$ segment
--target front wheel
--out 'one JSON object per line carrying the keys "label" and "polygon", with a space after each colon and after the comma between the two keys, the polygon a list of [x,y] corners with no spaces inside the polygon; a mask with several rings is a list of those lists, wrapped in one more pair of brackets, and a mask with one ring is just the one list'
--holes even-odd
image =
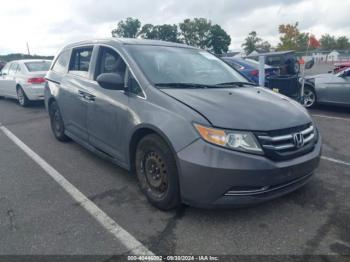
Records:
{"label": "front wheel", "polygon": [[305,87],[304,94],[304,106],[307,108],[312,108],[316,103],[316,95],[315,91],[311,88],[309,87]]}
{"label": "front wheel", "polygon": [[51,126],[52,131],[56,139],[62,142],[70,141],[69,140],[69,139],[65,134],[65,129],[61,114],[57,103],[58,102],[54,101],[50,104],[49,109],[49,114]]}
{"label": "front wheel", "polygon": [[23,90],[22,87],[18,87],[17,90],[17,98],[20,105],[20,106],[25,107],[27,107],[30,103],[30,101]]}
{"label": "front wheel", "polygon": [[177,207],[181,204],[177,169],[175,160],[173,154],[168,146],[161,137],[155,134],[150,134],[141,139],[141,140],[138,144],[136,151],[135,164],[137,177],[141,188],[152,205],[162,210],[169,210]]}

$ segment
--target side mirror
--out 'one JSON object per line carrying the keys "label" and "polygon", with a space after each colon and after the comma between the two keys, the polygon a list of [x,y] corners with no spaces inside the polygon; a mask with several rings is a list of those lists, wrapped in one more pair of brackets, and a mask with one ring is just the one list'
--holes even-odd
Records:
{"label": "side mirror", "polygon": [[113,90],[123,90],[124,88],[124,77],[118,73],[103,73],[99,75],[96,80],[101,87],[106,89]]}

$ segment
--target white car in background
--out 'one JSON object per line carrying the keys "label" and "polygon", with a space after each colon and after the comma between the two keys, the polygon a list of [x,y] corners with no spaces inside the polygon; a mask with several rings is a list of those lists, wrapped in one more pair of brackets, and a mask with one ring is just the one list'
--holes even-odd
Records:
{"label": "white car in background", "polygon": [[44,100],[44,89],[46,81],[44,77],[49,69],[52,61],[48,60],[41,60],[37,59],[35,60],[19,60],[10,62],[6,64],[0,73],[0,97],[7,97],[17,99],[20,105],[24,107],[29,105],[31,101],[40,100]]}

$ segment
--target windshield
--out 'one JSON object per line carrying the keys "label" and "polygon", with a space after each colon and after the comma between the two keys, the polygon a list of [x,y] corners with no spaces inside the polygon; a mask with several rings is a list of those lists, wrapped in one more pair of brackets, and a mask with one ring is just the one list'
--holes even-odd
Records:
{"label": "windshield", "polygon": [[131,55],[136,61],[146,76],[153,84],[172,83],[190,83],[206,85],[214,85],[231,82],[249,82],[245,78],[225,63],[215,56],[206,51],[196,49],[175,47],[157,46],[135,45],[129,45],[127,48]]}
{"label": "windshield", "polygon": [[29,72],[44,71],[48,71],[50,67],[51,63],[51,61],[40,61],[36,62],[26,62],[25,65],[27,69]]}

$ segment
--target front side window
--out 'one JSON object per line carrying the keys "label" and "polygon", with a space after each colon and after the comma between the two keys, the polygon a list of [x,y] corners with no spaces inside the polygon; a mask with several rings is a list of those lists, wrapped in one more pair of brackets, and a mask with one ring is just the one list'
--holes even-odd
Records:
{"label": "front side window", "polygon": [[126,65],[122,58],[113,50],[109,48],[103,47],[101,47],[100,50],[99,55],[98,64],[95,75],[95,80],[98,76],[103,73],[117,73],[123,76],[124,78],[125,73]]}
{"label": "front side window", "polygon": [[127,66],[122,57],[115,51],[110,48],[104,47],[100,47],[99,55],[98,57],[98,61],[95,74],[95,81],[99,75],[105,73],[116,73],[122,76],[126,80],[129,92],[139,96],[144,96],[141,88],[136,80],[133,76],[129,69],[127,69]]}
{"label": "front side window", "polygon": [[72,55],[69,72],[86,77],[88,76],[88,73],[92,54],[93,48],[91,47],[86,47],[84,48],[79,48],[73,49],[72,54]]}
{"label": "front side window", "polygon": [[69,50],[62,51],[59,55],[52,68],[52,70],[58,73],[64,74],[63,73],[67,72],[67,66],[69,62],[69,54],[70,54]]}
{"label": "front side window", "polygon": [[171,83],[189,83],[213,85],[230,82],[247,82],[247,80],[236,71],[220,59],[206,51],[196,49],[175,47],[159,46],[133,45],[129,45],[127,48],[129,52],[145,74],[148,79],[154,84]]}

